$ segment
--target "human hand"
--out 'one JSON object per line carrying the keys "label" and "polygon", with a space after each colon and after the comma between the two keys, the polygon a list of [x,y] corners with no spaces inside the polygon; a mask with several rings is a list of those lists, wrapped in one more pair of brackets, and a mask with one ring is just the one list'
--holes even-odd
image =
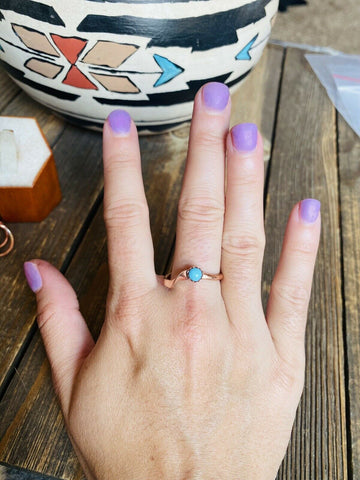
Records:
{"label": "human hand", "polygon": [[253,124],[236,125],[229,134],[230,102],[228,90],[224,85],[212,83],[202,88],[195,99],[187,162],[179,208],[173,275],[194,264],[210,274],[223,272],[224,280],[181,281],[171,289],[164,286],[164,278],[155,274],[148,211],[142,182],[140,157],[136,127],[125,112],[113,111],[104,127],[104,214],[107,229],[110,279],[106,316],[100,336],[95,344],[79,311],[75,293],[65,278],[51,265],[39,259],[25,264],[25,272],[31,288],[37,293],[38,322],[52,369],[53,379],[70,437],[88,479],[175,480],[273,480],[285,453],[303,386],[304,366],[304,334],[313,273],[320,233],[319,201],[308,199],[294,206],[289,218],[280,261],[272,284],[265,316],[261,300],[261,278],[264,247],[263,200],[264,165],[261,136]]}

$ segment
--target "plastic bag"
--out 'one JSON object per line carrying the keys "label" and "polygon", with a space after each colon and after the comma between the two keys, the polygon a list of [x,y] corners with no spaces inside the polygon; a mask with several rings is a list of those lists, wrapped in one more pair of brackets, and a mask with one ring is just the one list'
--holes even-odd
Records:
{"label": "plastic bag", "polygon": [[360,136],[360,55],[348,55],[344,54],[334,55],[312,54],[306,54],[305,56],[317,76],[322,84],[326,89],[329,96],[334,105],[354,131]]}

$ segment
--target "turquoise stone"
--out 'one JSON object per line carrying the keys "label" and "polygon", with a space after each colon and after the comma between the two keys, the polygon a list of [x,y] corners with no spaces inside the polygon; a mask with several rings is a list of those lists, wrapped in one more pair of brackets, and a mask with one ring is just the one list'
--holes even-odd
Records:
{"label": "turquoise stone", "polygon": [[195,282],[199,282],[201,279],[203,275],[203,274],[200,268],[194,267],[188,270],[188,277],[191,281]]}

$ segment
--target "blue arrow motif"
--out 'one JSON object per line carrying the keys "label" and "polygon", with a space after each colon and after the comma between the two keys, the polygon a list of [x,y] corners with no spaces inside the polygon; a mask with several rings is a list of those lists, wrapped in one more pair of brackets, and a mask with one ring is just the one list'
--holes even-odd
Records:
{"label": "blue arrow motif", "polygon": [[157,63],[163,71],[161,75],[154,85],[156,87],[164,84],[171,80],[177,76],[185,70],[169,60],[165,57],[155,54],[154,53],[154,58]]}
{"label": "blue arrow motif", "polygon": [[252,58],[249,52],[256,40],[258,36],[258,33],[243,49],[239,52],[235,58],[238,60],[251,60]]}

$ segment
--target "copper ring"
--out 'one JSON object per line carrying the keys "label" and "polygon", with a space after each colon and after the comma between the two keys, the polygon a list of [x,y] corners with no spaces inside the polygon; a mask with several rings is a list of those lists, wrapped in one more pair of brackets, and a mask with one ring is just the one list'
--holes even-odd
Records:
{"label": "copper ring", "polygon": [[167,274],[164,278],[164,285],[169,288],[173,288],[176,283],[181,280],[189,280],[194,283],[198,283],[201,279],[208,280],[214,280],[218,281],[223,279],[223,273],[214,274],[210,274],[203,272],[200,268],[195,266],[191,266],[177,274],[174,278],[171,278],[171,273]]}
{"label": "copper ring", "polygon": [[14,238],[12,233],[0,220],[0,229],[4,231],[5,235],[5,237],[4,241],[0,244],[0,248],[7,247],[4,251],[0,252],[0,257],[6,256],[7,255],[13,250],[14,244]]}

